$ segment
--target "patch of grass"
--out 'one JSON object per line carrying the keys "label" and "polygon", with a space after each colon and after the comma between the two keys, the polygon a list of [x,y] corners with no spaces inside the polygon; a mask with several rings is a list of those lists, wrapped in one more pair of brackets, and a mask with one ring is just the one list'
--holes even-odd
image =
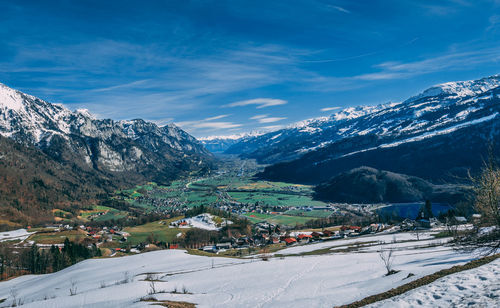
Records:
{"label": "patch of grass", "polygon": [[219,254],[207,252],[201,250],[195,249],[187,249],[187,253],[193,255],[211,257],[216,257],[235,258],[239,258],[243,256],[249,255],[248,251],[242,252],[241,251],[241,256],[239,250],[235,249],[230,249],[219,253]]}
{"label": "patch of grass", "polygon": [[195,308],[196,306],[195,304],[186,302],[179,301],[161,300],[160,301],[156,301],[153,305],[157,305],[165,307],[174,308]]}
{"label": "patch of grass", "polygon": [[442,270],[430,275],[425,276],[416,280],[385,292],[371,296],[367,297],[363,299],[350,304],[344,305],[338,307],[347,308],[353,308],[360,307],[393,297],[402,294],[411,290],[431,283],[445,276],[459,272],[475,268],[484,265],[493,261],[500,257],[500,254],[490,256],[481,258],[467,263],[463,265],[459,265],[451,267],[452,268]]}
{"label": "patch of grass", "polygon": [[81,230],[66,230],[68,231],[54,232],[39,232],[32,235],[27,239],[34,241],[39,244],[62,244],[67,237],[70,241],[74,241],[78,242],[81,239],[87,237],[86,233]]}
{"label": "patch of grass", "polygon": [[171,222],[184,218],[181,216],[169,219],[151,222],[146,224],[133,227],[124,228],[124,231],[129,233],[130,235],[127,240],[127,244],[135,245],[142,242],[146,242],[148,237],[152,233],[157,241],[162,241],[170,243],[177,239],[177,233],[184,233],[190,229],[182,228],[170,228],[169,226]]}
{"label": "patch of grass", "polygon": [[289,210],[285,212],[285,214],[293,216],[313,217],[314,218],[324,218],[329,217],[332,213],[332,211],[322,210],[314,210],[310,211],[298,210]]}
{"label": "patch of grass", "polygon": [[80,211],[79,218],[85,221],[104,221],[114,219],[118,219],[123,218],[128,216],[128,212],[119,210],[112,208],[98,205],[94,205],[92,210],[84,210]]}
{"label": "patch of grass", "polygon": [[288,194],[284,193],[268,192],[227,192],[231,197],[239,202],[252,204],[258,202],[270,206],[285,206],[289,207],[294,206],[294,207],[305,206],[325,206],[324,202],[312,200],[311,196]]}
{"label": "patch of grass", "polygon": [[278,214],[275,215],[271,214],[251,213],[247,213],[243,215],[248,218],[252,223],[256,223],[265,221],[273,223],[285,225],[294,226],[298,224],[303,224],[308,221],[315,218],[309,217],[294,216]]}
{"label": "patch of grass", "polygon": [[365,242],[359,242],[342,245],[328,247],[315,250],[296,254],[283,255],[281,254],[276,254],[277,257],[292,256],[301,256],[316,255],[320,255],[334,253],[344,253],[356,251],[361,248],[368,247],[378,244],[378,241],[367,241]]}

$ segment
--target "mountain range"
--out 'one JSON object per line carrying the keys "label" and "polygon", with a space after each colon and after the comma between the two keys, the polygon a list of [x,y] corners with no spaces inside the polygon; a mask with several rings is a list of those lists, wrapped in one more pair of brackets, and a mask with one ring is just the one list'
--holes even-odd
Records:
{"label": "mountain range", "polygon": [[[98,119],[85,110],[71,111],[63,106],[50,103],[0,84],[0,130],[2,159],[0,163],[4,177],[0,179],[3,188],[10,187],[9,191],[4,191],[0,200],[5,205],[2,209],[4,214],[8,207],[18,209],[27,207],[47,210],[55,206],[54,202],[64,204],[81,203],[117,188],[147,181],[168,182],[181,176],[193,173],[206,173],[214,166],[215,160],[212,154],[196,139],[173,124],[160,127],[153,123],[139,119],[127,121],[116,121],[109,119]],[[38,194],[24,198],[12,192],[24,191],[34,182],[38,183]],[[57,198],[47,197],[58,192],[66,191]],[[27,169],[25,173],[14,170]]]}
{"label": "mountain range", "polygon": [[496,157],[500,153],[494,145],[500,142],[500,129],[498,121],[498,115],[500,111],[500,74],[476,80],[446,83],[434,86],[400,103],[392,103],[375,106],[347,108],[327,117],[304,121],[283,129],[258,136],[243,139],[229,147],[224,153],[237,154],[241,157],[252,158],[263,164],[271,164],[258,176],[264,179],[316,184],[323,182],[340,173],[362,166],[367,166],[389,171],[416,176],[438,183],[447,182],[456,182],[466,177],[469,169],[477,170],[487,158],[489,145],[493,144],[493,150]]}

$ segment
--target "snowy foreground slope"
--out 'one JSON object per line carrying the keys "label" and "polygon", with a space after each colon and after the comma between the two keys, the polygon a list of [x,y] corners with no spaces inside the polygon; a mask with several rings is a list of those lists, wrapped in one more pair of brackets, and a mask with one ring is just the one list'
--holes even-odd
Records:
{"label": "snowy foreground slope", "polygon": [[[416,241],[412,234],[388,234],[322,243],[287,249],[286,253],[299,253],[302,248],[310,251],[352,244],[356,242],[366,246],[356,251],[304,256],[288,256],[264,261],[258,258],[250,259],[213,258],[189,255],[181,250],[165,250],[118,258],[87,260],[53,274],[26,276],[0,283],[0,299],[7,299],[0,307],[12,304],[11,289],[15,290],[24,303],[24,307],[146,307],[152,303],[138,301],[149,291],[149,282],[143,281],[148,273],[155,273],[161,281],[156,283],[156,289],[168,292],[154,295],[157,300],[184,301],[194,303],[201,307],[330,307],[355,301],[371,295],[383,292],[412,280],[458,264],[465,263],[476,257],[470,254],[461,254],[443,245],[443,240],[432,240],[421,234],[421,241]],[[385,269],[376,250],[395,248],[394,268],[401,272],[385,277]],[[75,282],[78,295],[70,296],[71,281]],[[184,287],[190,294],[173,294],[173,290],[182,291]],[[127,275],[132,278],[130,282],[120,283]],[[415,275],[407,279],[409,272]]]}
{"label": "snowy foreground slope", "polygon": [[490,263],[477,268],[461,272],[444,277],[428,285],[407,292],[399,296],[370,305],[368,307],[500,307],[500,258]]}

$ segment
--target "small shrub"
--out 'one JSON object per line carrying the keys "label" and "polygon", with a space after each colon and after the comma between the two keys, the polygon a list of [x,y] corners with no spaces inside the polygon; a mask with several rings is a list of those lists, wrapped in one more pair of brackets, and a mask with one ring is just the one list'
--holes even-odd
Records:
{"label": "small shrub", "polygon": [[379,253],[379,255],[384,264],[385,267],[387,271],[386,276],[394,274],[398,272],[398,271],[393,270],[392,267],[394,261],[394,257],[395,257],[393,253],[393,249],[388,249],[390,250],[381,250]]}
{"label": "small shrub", "polygon": [[145,297],[141,297],[140,300],[141,301],[150,302],[154,302],[158,301],[155,297],[151,296],[143,296]]}
{"label": "small shrub", "polygon": [[157,292],[156,288],[155,283],[154,281],[150,281],[149,285],[149,289],[148,293],[149,295],[156,294]]}
{"label": "small shrub", "polygon": [[158,276],[152,273],[148,273],[145,279],[145,281],[156,281],[158,280]]}
{"label": "small shrub", "polygon": [[71,280],[71,285],[69,290],[70,292],[70,296],[73,296],[77,294],[77,282],[75,280]]}

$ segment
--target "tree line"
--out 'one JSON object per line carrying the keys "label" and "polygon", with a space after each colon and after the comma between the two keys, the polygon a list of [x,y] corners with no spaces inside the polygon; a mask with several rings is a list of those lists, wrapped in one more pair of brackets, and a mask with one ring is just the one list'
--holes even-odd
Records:
{"label": "tree line", "polygon": [[70,241],[67,237],[64,242],[64,246],[60,248],[57,246],[53,245],[48,249],[41,249],[35,244],[28,248],[12,248],[3,243],[0,247],[0,279],[3,280],[13,276],[28,274],[42,274],[54,272],[61,270],[83,260],[97,256],[101,256],[101,250],[94,244],[88,246],[84,244]]}

